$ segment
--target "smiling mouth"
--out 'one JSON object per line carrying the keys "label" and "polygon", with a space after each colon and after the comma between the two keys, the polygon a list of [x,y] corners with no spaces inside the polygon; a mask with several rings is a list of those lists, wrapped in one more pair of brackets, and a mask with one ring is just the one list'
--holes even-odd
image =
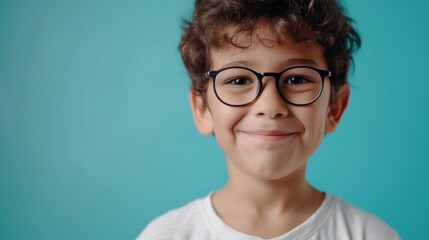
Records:
{"label": "smiling mouth", "polygon": [[291,132],[273,131],[240,131],[249,137],[253,139],[261,141],[274,142],[284,140],[289,138],[298,133],[296,132]]}

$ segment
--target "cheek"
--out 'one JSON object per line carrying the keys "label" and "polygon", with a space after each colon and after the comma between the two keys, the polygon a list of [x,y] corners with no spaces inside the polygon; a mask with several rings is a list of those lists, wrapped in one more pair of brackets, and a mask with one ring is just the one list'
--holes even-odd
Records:
{"label": "cheek", "polygon": [[330,93],[329,89],[331,88],[326,88],[323,93],[322,95],[314,104],[310,105],[310,108],[308,113],[307,114],[308,122],[309,120],[309,125],[313,126],[315,132],[319,133],[322,137],[324,136],[325,132],[327,116],[329,107],[330,97]]}
{"label": "cheek", "polygon": [[213,127],[215,139],[219,146],[223,151],[226,155],[230,155],[231,151],[234,151],[234,146],[236,146],[237,139],[236,137],[235,128],[240,119],[235,111],[228,110],[226,105],[225,107],[222,107],[222,111],[218,108],[214,109],[212,114],[213,118]]}
{"label": "cheek", "polygon": [[[215,136],[223,135],[227,132],[231,132],[236,124],[240,119],[241,114],[240,113],[240,108],[232,107],[225,105],[219,101],[212,91],[211,93],[207,94],[207,101],[212,118]],[[208,89],[209,93],[213,89]]]}
{"label": "cheek", "polygon": [[213,123],[215,134],[233,134],[234,129],[237,124],[240,120],[242,115],[239,110],[222,104],[222,106],[218,105],[214,106],[211,110],[213,119]]}
{"label": "cheek", "polygon": [[325,133],[326,120],[327,110],[327,104],[314,104],[304,108],[299,110],[301,111],[296,111],[296,116],[304,127],[305,129],[305,134],[306,138],[314,140],[321,141]]}

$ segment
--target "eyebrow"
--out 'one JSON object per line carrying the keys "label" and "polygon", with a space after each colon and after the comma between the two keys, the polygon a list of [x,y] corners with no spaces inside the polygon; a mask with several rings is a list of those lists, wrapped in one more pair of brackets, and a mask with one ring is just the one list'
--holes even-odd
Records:
{"label": "eyebrow", "polygon": [[[294,58],[290,59],[287,59],[283,61],[282,61],[277,65],[288,67],[301,65],[308,66],[316,67],[320,67],[316,62],[310,59]],[[240,66],[249,67],[255,66],[255,64],[253,61],[247,60],[241,60],[239,61],[234,61],[226,64],[221,67],[221,69],[224,68],[236,66]]]}
{"label": "eyebrow", "polygon": [[288,59],[280,63],[282,64],[279,65],[284,66],[291,66],[302,65],[316,67],[320,67],[316,62],[310,59],[294,58],[290,59]]}
{"label": "eyebrow", "polygon": [[251,67],[255,65],[254,62],[253,62],[249,60],[239,60],[241,61],[236,61],[228,63],[222,66],[221,68],[225,68],[229,67],[238,66]]}

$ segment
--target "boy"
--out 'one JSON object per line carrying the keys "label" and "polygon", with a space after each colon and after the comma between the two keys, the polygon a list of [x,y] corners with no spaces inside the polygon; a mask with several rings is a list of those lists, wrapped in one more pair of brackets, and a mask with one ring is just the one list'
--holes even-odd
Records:
{"label": "boy", "polygon": [[341,6],[333,0],[196,0],[193,20],[185,30],[180,45],[183,59],[192,79],[190,100],[196,126],[203,135],[214,135],[225,154],[229,175],[228,183],[219,191],[209,194],[206,198],[196,200],[179,209],[171,211],[155,220],[139,236],[139,240],[176,239],[217,239],[221,240],[268,239],[284,240],[289,239],[358,239],[375,240],[400,239],[397,233],[379,219],[311,186],[305,179],[307,161],[319,146],[325,134],[335,130],[348,103],[350,89],[347,83],[347,74],[354,50],[360,46],[360,37],[351,25],[351,20],[343,14]]}

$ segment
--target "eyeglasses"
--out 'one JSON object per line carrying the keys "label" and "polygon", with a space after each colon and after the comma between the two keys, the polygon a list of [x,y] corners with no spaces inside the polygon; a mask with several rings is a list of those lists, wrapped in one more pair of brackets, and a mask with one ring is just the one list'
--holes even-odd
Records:
{"label": "eyeglasses", "polygon": [[256,101],[261,94],[263,89],[263,78],[267,76],[271,76],[275,78],[276,87],[281,98],[288,103],[297,106],[304,106],[314,103],[320,96],[323,90],[325,77],[333,78],[333,72],[308,66],[296,66],[288,68],[280,72],[264,72],[260,73],[245,67],[234,66],[207,72],[206,76],[212,78],[215,94],[221,102],[229,106],[237,107],[246,105]]}

